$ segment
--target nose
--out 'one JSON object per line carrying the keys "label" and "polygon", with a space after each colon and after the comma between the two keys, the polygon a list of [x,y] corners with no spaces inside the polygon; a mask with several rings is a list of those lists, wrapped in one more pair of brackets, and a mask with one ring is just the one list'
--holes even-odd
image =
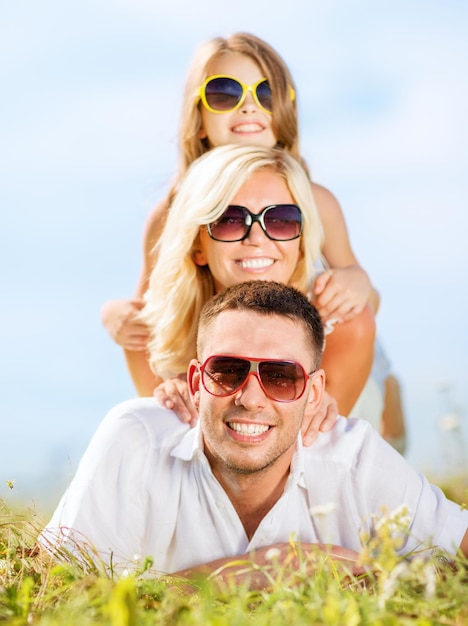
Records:
{"label": "nose", "polygon": [[248,376],[247,381],[242,389],[239,390],[235,396],[235,404],[238,406],[243,406],[245,409],[253,411],[264,408],[267,404],[268,400],[260,384],[257,373],[251,372]]}
{"label": "nose", "polygon": [[242,242],[250,245],[259,246],[265,243],[265,241],[269,241],[269,239],[265,233],[260,223],[257,221],[251,225],[249,233],[247,237]]}
{"label": "nose", "polygon": [[257,105],[253,97],[253,95],[251,89],[248,89],[245,97],[243,102],[242,103],[240,108],[241,112],[249,112],[257,110]]}

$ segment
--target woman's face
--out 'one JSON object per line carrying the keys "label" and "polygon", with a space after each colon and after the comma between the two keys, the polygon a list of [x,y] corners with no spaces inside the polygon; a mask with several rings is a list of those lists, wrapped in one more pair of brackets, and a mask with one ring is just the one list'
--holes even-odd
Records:
{"label": "woman's face", "polygon": [[[249,90],[242,105],[234,111],[222,113],[214,113],[209,111],[201,104],[202,127],[199,134],[200,138],[207,138],[211,148],[229,144],[238,144],[257,145],[267,147],[272,147],[278,142],[272,130],[272,115],[265,112],[256,104]],[[212,61],[208,67],[209,75],[227,75],[238,79],[246,85],[252,85],[264,78],[260,69],[253,60],[246,56],[238,53],[231,53],[222,55]]]}
{"label": "woman's face", "polygon": [[[193,256],[197,265],[208,265],[214,280],[216,292],[233,285],[251,280],[272,280],[288,284],[294,272],[301,254],[300,247],[300,238],[288,241],[276,241],[269,239],[263,231],[259,223],[254,222],[247,238],[236,242],[222,242],[211,239],[205,227],[200,230],[200,250]],[[239,190],[230,203],[246,207],[253,213],[258,214],[267,206],[277,204],[292,204],[294,200],[283,178],[271,170],[263,170],[254,174]]]}

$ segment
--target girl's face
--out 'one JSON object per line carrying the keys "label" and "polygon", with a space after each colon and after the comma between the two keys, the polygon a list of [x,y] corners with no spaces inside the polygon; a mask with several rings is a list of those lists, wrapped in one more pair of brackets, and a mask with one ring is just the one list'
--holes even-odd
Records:
{"label": "girl's face", "polygon": [[[301,254],[300,247],[300,238],[288,241],[275,241],[268,238],[257,222],[252,225],[248,238],[235,242],[222,242],[211,239],[205,227],[200,230],[200,249],[193,258],[198,266],[208,265],[214,280],[216,292],[233,285],[251,280],[272,280],[288,284],[295,270]],[[252,213],[259,214],[265,207],[275,204],[292,204],[294,200],[283,178],[272,170],[264,170],[256,173],[242,186],[230,203],[243,206],[249,209]]]}
{"label": "girl's face", "polygon": [[[234,111],[223,113],[214,113],[209,111],[201,104],[202,127],[200,131],[200,138],[207,138],[211,148],[229,144],[240,144],[257,145],[267,147],[272,147],[278,142],[272,130],[272,116],[261,109],[255,102],[249,90],[242,105]],[[238,53],[222,54],[211,62],[208,68],[209,75],[228,75],[238,79],[246,85],[253,85],[264,77],[255,62],[247,56]]]}

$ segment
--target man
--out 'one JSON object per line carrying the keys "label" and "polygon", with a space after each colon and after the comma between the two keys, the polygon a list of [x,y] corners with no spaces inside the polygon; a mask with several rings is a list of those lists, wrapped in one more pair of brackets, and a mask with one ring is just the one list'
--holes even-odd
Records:
{"label": "man", "polygon": [[250,555],[265,563],[271,546],[277,546],[284,559],[291,536],[307,551],[316,543],[342,546],[332,553],[339,558],[354,558],[361,547],[360,530],[370,532],[376,515],[407,505],[410,517],[408,532],[401,545],[403,555],[430,542],[454,554],[459,546],[468,555],[468,514],[419,474],[364,421],[339,418],[331,432],[321,433],[311,448],[303,448],[299,437],[305,405],[319,406],[326,379],[320,365],[324,334],[318,313],[302,294],[290,287],[270,282],[255,281],[234,286],[218,295],[205,306],[200,319],[197,348],[198,360],[191,360],[188,372],[190,395],[199,413],[199,424],[193,430],[150,398],[129,401],[114,408],[103,421],[85,454],[74,479],[42,537],[42,542],[56,541],[54,529],[62,527],[62,538],[86,538],[106,561],[112,556],[114,567],[152,555],[156,571],[169,573],[208,573],[239,555]]}

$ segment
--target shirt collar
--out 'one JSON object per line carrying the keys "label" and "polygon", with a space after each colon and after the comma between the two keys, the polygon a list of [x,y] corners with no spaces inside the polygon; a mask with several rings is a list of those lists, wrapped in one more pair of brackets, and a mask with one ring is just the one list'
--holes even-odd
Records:
{"label": "shirt collar", "polygon": [[188,461],[203,453],[203,444],[200,426],[200,422],[198,419],[196,426],[185,433],[181,440],[173,449],[170,455],[185,461]]}

